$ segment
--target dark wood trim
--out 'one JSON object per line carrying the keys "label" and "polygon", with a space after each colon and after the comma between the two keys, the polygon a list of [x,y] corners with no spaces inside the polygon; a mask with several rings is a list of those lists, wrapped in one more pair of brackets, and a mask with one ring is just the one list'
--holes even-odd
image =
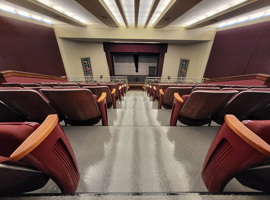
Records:
{"label": "dark wood trim", "polygon": [[66,81],[67,79],[67,77],[65,76],[61,77],[48,75],[32,73],[28,72],[17,71],[11,70],[7,70],[9,71],[4,71],[0,72],[0,78],[6,78],[14,76],[17,77],[33,78],[46,79],[57,80],[62,81]]}
{"label": "dark wood trim", "polygon": [[270,82],[270,75],[266,74],[250,74],[248,75],[232,76],[228,77],[214,78],[209,79],[205,79],[205,83],[220,82],[231,81],[246,80],[255,79],[267,82]]}

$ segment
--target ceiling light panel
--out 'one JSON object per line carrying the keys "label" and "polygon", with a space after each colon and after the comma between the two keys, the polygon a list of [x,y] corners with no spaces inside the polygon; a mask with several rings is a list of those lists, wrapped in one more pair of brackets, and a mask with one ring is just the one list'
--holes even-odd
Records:
{"label": "ceiling light panel", "polygon": [[18,7],[20,6],[15,6],[15,8],[12,7],[12,4],[8,3],[6,3],[10,5],[9,6],[1,4],[3,3],[1,2],[0,6],[0,10],[14,14],[17,14],[23,17],[29,18],[32,19],[39,21],[41,21],[49,24],[53,24],[52,20],[48,19],[49,18],[44,18],[44,17],[36,15],[37,14],[29,13],[32,11],[27,12],[26,9],[22,8]]}
{"label": "ceiling light panel", "polygon": [[153,26],[157,21],[169,5],[170,3],[174,1],[175,0],[160,0],[160,1],[150,21],[148,25],[149,26]]}
{"label": "ceiling light panel", "polygon": [[120,26],[125,26],[125,24],[120,13],[120,11],[119,11],[117,6],[114,0],[102,0],[105,4],[107,7],[107,8],[111,13],[117,22]]}
{"label": "ceiling light panel", "polygon": [[145,1],[140,1],[139,16],[138,22],[138,26],[144,26],[146,22],[147,18],[152,7],[153,1],[154,0],[146,0],[148,1],[143,0]]}
{"label": "ceiling light panel", "polygon": [[270,15],[270,7],[266,7],[266,8],[255,11],[248,14],[242,15],[238,17],[236,17],[230,20],[228,20],[218,24],[218,28],[223,28],[221,27],[229,26],[234,24],[241,23],[251,20],[254,20],[259,18],[266,17]]}
{"label": "ceiling light panel", "polygon": [[121,0],[125,15],[129,26],[135,26],[135,9],[134,0]]}
{"label": "ceiling light panel", "polygon": [[65,14],[63,15],[67,15],[67,16],[72,18],[86,25],[87,23],[87,21],[78,16],[77,16],[74,14],[66,10],[60,6],[55,4],[55,2],[47,0],[35,0],[42,4],[55,10],[59,12]]}
{"label": "ceiling light panel", "polygon": [[214,10],[212,10],[206,13],[206,15],[200,16],[196,19],[193,19],[193,20],[186,23],[186,26],[189,26],[203,20],[207,18],[215,15],[222,12],[227,10],[238,5],[247,1],[248,0],[234,0],[229,3],[227,3],[218,7]]}

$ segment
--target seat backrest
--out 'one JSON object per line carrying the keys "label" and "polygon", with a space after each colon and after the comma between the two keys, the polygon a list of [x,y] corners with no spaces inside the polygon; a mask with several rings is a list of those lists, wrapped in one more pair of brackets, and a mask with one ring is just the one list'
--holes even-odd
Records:
{"label": "seat backrest", "polygon": [[21,83],[3,83],[2,82],[3,86],[8,87],[23,87]]}
{"label": "seat backrest", "polygon": [[[21,89],[19,90],[0,90],[0,100],[4,102],[6,104],[11,108],[24,116],[25,116],[28,121],[33,121],[42,122],[48,115],[53,114],[58,114],[54,109],[54,108],[50,106],[48,101],[38,92],[34,90],[30,89]],[[60,115],[59,118],[63,118]]]}
{"label": "seat backrest", "polygon": [[95,83],[78,83],[80,87],[89,86],[97,86],[97,84]]}
{"label": "seat backrest", "polygon": [[59,83],[60,86],[79,86],[77,83],[73,82],[69,82],[65,83]]}
{"label": "seat backrest", "polygon": [[75,86],[71,85],[69,85],[65,86],[61,85],[63,86],[53,86],[53,88],[58,89],[63,89],[76,88],[81,88],[77,85],[78,86],[73,85]]}
{"label": "seat backrest", "polygon": [[58,112],[64,115],[67,119],[76,121],[80,121],[92,119],[100,116],[101,115],[96,102],[92,95],[91,91],[87,89],[83,89],[79,88],[80,89],[73,88],[75,89],[41,89],[40,91],[48,98],[52,105],[57,111]]}
{"label": "seat backrest", "polygon": [[117,100],[119,96],[119,88],[118,84],[114,83],[99,83],[100,86],[107,86],[110,90],[111,92],[114,88],[116,90],[115,92],[115,96]]}
{"label": "seat backrest", "polygon": [[199,91],[192,92],[185,104],[183,106],[180,112],[180,115],[187,118],[194,119],[205,119],[211,117],[212,114],[226,105],[226,103],[238,92],[236,91],[223,91],[197,90]]}
{"label": "seat backrest", "polygon": [[0,122],[10,122],[25,121],[25,118],[21,115],[9,107],[1,101],[0,102]]}
{"label": "seat backrest", "polygon": [[100,97],[104,91],[106,94],[106,102],[109,104],[113,103],[112,102],[111,92],[108,86],[83,86],[82,88],[90,90],[92,93],[93,94],[98,95],[96,96]]}
{"label": "seat backrest", "polygon": [[24,86],[22,87],[40,87],[40,84],[36,83],[20,83]]}
{"label": "seat backrest", "polygon": [[250,89],[246,87],[247,88],[242,88],[238,87],[240,88],[223,88],[220,90],[236,90],[240,92],[240,91],[244,91]]}
{"label": "seat backrest", "polygon": [[196,86],[193,90],[193,91],[202,90],[220,90],[220,87],[205,87],[207,86],[202,87],[198,87]]}
{"label": "seat backrest", "polygon": [[[243,120],[253,113],[263,108],[270,103],[270,91],[255,91],[248,90],[240,92],[236,95],[228,102],[226,106],[216,113],[215,116],[216,117],[220,119],[224,119],[225,114],[232,114],[236,116],[239,120]],[[221,120],[220,124],[224,122],[222,121]]]}
{"label": "seat backrest", "polygon": [[194,87],[168,87],[166,90],[163,101],[163,104],[171,106],[173,105],[174,97],[174,93],[178,93],[179,95],[180,96],[190,94],[193,88]]}
{"label": "seat backrest", "polygon": [[167,88],[172,87],[174,87],[176,85],[174,84],[160,84],[157,86],[156,95],[158,98],[160,96],[159,92],[160,94],[159,90],[162,89],[164,92]]}
{"label": "seat backrest", "polygon": [[59,83],[38,83],[42,86],[49,86],[47,87],[59,86]]}

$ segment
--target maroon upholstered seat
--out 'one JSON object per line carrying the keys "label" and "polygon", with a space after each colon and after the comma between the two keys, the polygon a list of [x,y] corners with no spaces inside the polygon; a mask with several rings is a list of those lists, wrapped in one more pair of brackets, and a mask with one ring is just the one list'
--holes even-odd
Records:
{"label": "maroon upholstered seat", "polygon": [[115,99],[118,100],[119,98],[119,101],[122,101],[121,89],[120,88],[118,85],[119,84],[113,83],[100,83],[97,85],[104,86],[108,86],[110,90],[110,91],[114,91],[112,90],[115,89]]}
{"label": "maroon upholstered seat", "polygon": [[77,85],[78,86],[72,85],[63,85],[59,86],[53,86],[53,88],[58,89],[63,89],[76,88],[81,88]]}
{"label": "maroon upholstered seat", "polygon": [[41,125],[33,122],[20,122],[0,123],[0,175],[1,179],[0,188],[0,193],[10,194],[27,192],[38,189],[46,184],[50,177],[59,187],[63,193],[75,193],[79,180],[79,175],[78,168],[74,153],[70,144],[66,136],[61,127],[58,123],[58,119],[57,115],[49,115]]}
{"label": "maroon upholstered seat", "polygon": [[113,89],[113,91],[109,91],[111,90],[107,87],[109,86],[84,86],[81,88],[89,89],[91,92],[99,97],[101,96],[104,91],[106,93],[106,97],[107,107],[110,108],[113,106],[113,108],[116,108],[116,105],[115,92],[117,90]]}
{"label": "maroon upholstered seat", "polygon": [[9,107],[1,101],[0,102],[0,122],[22,122],[26,120],[25,117],[24,117]]}
{"label": "maroon upholstered seat", "polygon": [[8,87],[23,87],[21,83],[3,83],[2,82],[3,86]]}
{"label": "maroon upholstered seat", "polygon": [[22,87],[40,87],[40,84],[36,83],[20,83],[24,86]]}
{"label": "maroon upholstered seat", "polygon": [[57,112],[61,113],[64,117],[65,123],[72,125],[92,125],[98,123],[102,118],[102,124],[107,127],[108,123],[107,115],[106,96],[106,92],[99,98],[98,102],[96,102],[91,92],[87,89],[79,88],[80,89],[73,88],[75,89],[41,89],[41,92],[48,98],[50,102]]}
{"label": "maroon upholstered seat", "polygon": [[38,83],[42,86],[49,86],[47,87],[59,86],[59,83]]}
{"label": "maroon upholstered seat", "polygon": [[81,87],[88,86],[97,86],[99,84],[95,83],[79,83],[77,84]]}
{"label": "maroon upholstered seat", "polygon": [[175,92],[175,98],[172,110],[170,124],[171,126],[175,126],[177,122],[177,119],[184,124],[194,126],[198,126],[208,124],[211,122],[211,118],[212,114],[223,107],[238,91],[217,91],[199,90],[191,93],[189,97],[181,96],[185,98],[183,99]]}
{"label": "maroon upholstered seat", "polygon": [[[168,87],[173,87],[176,85],[174,84],[159,84],[156,86],[155,95],[155,99],[159,101],[160,95],[160,90],[161,88],[164,92]],[[154,99],[153,100],[154,102]]]}
{"label": "maroon upholstered seat", "polygon": [[240,92],[240,91],[244,91],[250,89],[246,87],[244,88],[237,87],[235,88],[222,88],[222,90],[236,90]]}
{"label": "maroon upholstered seat", "polygon": [[63,116],[59,115],[49,103],[47,99],[46,99],[38,92],[34,90],[30,89],[21,89],[17,90],[0,90],[0,100],[2,101],[14,110],[26,117],[27,121],[33,121],[40,122],[44,121],[47,116],[51,114],[58,114],[58,115],[61,121],[63,118]]}
{"label": "maroon upholstered seat", "polygon": [[220,87],[205,87],[207,86],[200,87],[196,87],[198,86],[194,87],[193,91],[202,90],[220,90]]}
{"label": "maroon upholstered seat", "polygon": [[73,82],[66,82],[62,83],[59,83],[60,86],[79,86],[77,83]]}
{"label": "maroon upholstered seat", "polygon": [[212,116],[212,118],[215,122],[219,124],[223,124],[224,120],[224,116],[227,114],[232,114],[236,116],[239,120],[243,120],[248,118],[249,116],[263,108],[270,103],[270,91],[257,91],[248,90],[240,92],[231,99],[225,106]]}
{"label": "maroon upholstered seat", "polygon": [[170,109],[172,108],[174,99],[174,93],[178,93],[179,95],[180,96],[190,94],[193,89],[193,87],[168,87],[165,92],[161,91],[160,92],[160,97],[159,102],[158,109],[161,109],[162,105],[165,108]]}
{"label": "maroon upholstered seat", "polygon": [[244,121],[241,123],[234,115],[226,115],[224,124],[223,124],[213,141],[210,147],[204,162],[202,173],[202,178],[209,192],[221,192],[230,180],[235,177],[243,184],[254,189],[270,192],[269,166],[265,168],[262,166],[269,165],[270,161],[270,139],[269,135],[270,131],[270,121]]}

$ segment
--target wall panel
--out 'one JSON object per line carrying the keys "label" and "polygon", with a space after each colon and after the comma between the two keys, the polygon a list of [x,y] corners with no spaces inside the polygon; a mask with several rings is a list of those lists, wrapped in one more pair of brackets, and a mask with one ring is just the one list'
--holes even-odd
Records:
{"label": "wall panel", "polygon": [[[44,74],[57,76],[61,76],[66,75],[57,42],[53,28],[43,26],[10,18],[1,16],[0,19],[2,22],[2,28],[6,29],[6,36],[0,36],[9,39],[11,44],[0,45],[0,51],[3,53],[8,45],[11,49],[8,51],[10,52],[8,56],[3,56],[1,52],[0,58],[5,61],[1,62],[0,70],[16,70]],[[19,63],[17,64],[9,64],[13,62]]]}
{"label": "wall panel", "polygon": [[244,74],[248,64],[264,30],[267,23],[261,23],[253,25],[242,27],[217,32],[205,72],[204,77],[207,78],[214,78],[230,76],[240,75]]}

